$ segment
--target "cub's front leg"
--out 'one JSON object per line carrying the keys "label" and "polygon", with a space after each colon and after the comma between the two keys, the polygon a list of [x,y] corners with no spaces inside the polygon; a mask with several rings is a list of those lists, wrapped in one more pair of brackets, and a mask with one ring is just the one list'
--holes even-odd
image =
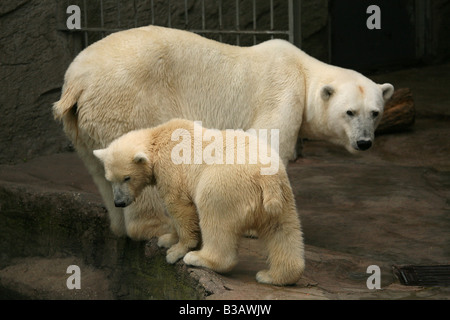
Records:
{"label": "cub's front leg", "polygon": [[178,242],[178,234],[175,232],[171,233],[168,233],[160,236],[157,243],[158,247],[163,248],[167,248],[167,249],[171,247]]}
{"label": "cub's front leg", "polygon": [[[173,219],[173,225],[178,236],[178,242],[174,244],[167,250],[166,261],[170,264],[174,263],[185,256],[191,249],[196,248],[199,242],[199,234],[200,234],[198,217],[195,206],[192,202],[178,201],[166,206]],[[170,242],[175,240],[177,237],[172,234],[165,237],[161,237],[158,243]]]}

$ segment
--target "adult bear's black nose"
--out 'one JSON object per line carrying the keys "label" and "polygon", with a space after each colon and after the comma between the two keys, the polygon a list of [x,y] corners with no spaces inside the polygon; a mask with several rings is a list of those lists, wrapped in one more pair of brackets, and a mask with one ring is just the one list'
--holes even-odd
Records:
{"label": "adult bear's black nose", "polygon": [[372,145],[372,141],[370,140],[358,140],[357,143],[358,148],[363,151],[369,149]]}
{"label": "adult bear's black nose", "polygon": [[124,202],[126,201],[118,200],[119,201],[116,200],[114,201],[115,207],[125,207],[128,205]]}

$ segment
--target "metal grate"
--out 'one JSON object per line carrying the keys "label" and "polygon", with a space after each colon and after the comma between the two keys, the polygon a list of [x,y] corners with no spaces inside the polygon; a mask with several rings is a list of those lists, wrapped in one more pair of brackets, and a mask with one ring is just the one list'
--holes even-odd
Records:
{"label": "metal grate", "polygon": [[411,286],[450,286],[450,265],[434,265],[426,266],[406,265],[402,266],[394,265],[393,268],[393,272],[397,277],[401,284]]}
{"label": "metal grate", "polygon": [[[60,30],[75,32],[83,35],[85,47],[111,33],[131,28],[149,25],[156,25],[188,30],[219,41],[239,45],[250,45],[274,38],[283,38],[294,44],[294,10],[299,11],[299,2],[295,4],[293,0],[281,1],[268,0],[264,1],[248,0],[183,0],[162,1],[156,0],[75,0],[67,1],[67,5],[78,5],[81,10],[81,29],[68,30],[62,22]],[[299,19],[299,12],[295,18]]]}

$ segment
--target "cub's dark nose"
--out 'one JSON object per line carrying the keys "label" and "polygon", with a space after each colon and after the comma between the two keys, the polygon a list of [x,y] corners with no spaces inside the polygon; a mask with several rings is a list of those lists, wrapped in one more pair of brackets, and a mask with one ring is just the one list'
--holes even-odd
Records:
{"label": "cub's dark nose", "polygon": [[125,207],[128,205],[123,201],[114,201],[115,207]]}
{"label": "cub's dark nose", "polygon": [[372,145],[372,141],[370,140],[358,140],[357,143],[358,148],[363,151],[369,149]]}

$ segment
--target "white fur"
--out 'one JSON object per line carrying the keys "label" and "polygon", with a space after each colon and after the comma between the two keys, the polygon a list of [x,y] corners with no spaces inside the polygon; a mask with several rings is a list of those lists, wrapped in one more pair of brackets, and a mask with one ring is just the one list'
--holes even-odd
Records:
{"label": "white fur", "polygon": [[[205,127],[221,129],[280,129],[280,155],[285,164],[296,156],[295,147],[299,135],[314,139],[324,139],[344,146],[354,152],[357,139],[371,139],[377,122],[369,119],[368,114],[373,109],[379,110],[381,119],[384,101],[393,93],[392,85],[384,85],[384,95],[381,87],[358,73],[325,64],[309,56],[288,42],[281,40],[271,40],[252,47],[237,47],[209,40],[189,32],[165,28],[150,26],[115,33],[91,45],[78,55],[67,70],[61,99],[55,103],[53,110],[56,119],[62,119],[65,131],[73,142],[99,189],[110,214],[112,230],[119,235],[128,234],[131,238],[144,239],[163,234],[170,230],[169,221],[159,198],[151,189],[145,191],[138,200],[125,209],[113,207],[111,185],[104,179],[104,169],[91,151],[107,146],[112,140],[133,129],[153,127],[175,117],[202,121]],[[358,121],[350,121],[344,116],[348,107],[359,111]],[[321,96],[321,89],[327,85],[333,87],[333,92],[326,102]],[[135,224],[148,225],[147,231],[138,233]],[[365,94],[360,94],[358,85],[363,87]]]}
{"label": "white fur", "polygon": [[[247,156],[241,164],[193,163],[194,151],[197,147],[192,138],[189,144],[189,163],[175,163],[172,158],[172,151],[179,142],[171,140],[172,132],[182,129],[192,136],[197,128],[201,135],[210,135],[213,130],[205,129],[196,125],[194,130],[194,122],[182,119],[175,119],[151,129],[134,130],[113,141],[108,148],[93,152],[105,165],[106,178],[113,184],[115,201],[129,205],[145,187],[154,184],[173,220],[175,232],[161,236],[158,241],[159,246],[168,247],[166,258],[168,263],[173,263],[184,257],[184,262],[191,265],[210,268],[218,272],[229,272],[237,262],[238,243],[244,231],[253,227],[267,246],[269,269],[257,273],[258,282],[280,285],[297,283],[304,269],[303,240],[294,198],[284,165],[280,164],[279,170],[271,175],[261,175],[261,169],[269,165],[258,161],[253,163]],[[232,131],[227,130],[220,133],[225,137],[234,136],[241,141],[245,151],[250,152],[251,139],[256,137],[240,130]],[[216,151],[236,155],[240,146],[237,142],[232,145],[222,140],[216,147]],[[199,244],[201,230],[202,245],[200,250],[188,252]],[[208,147],[209,143],[200,143],[200,152]],[[272,149],[273,156],[279,156]],[[136,154],[140,161],[136,162]]]}

